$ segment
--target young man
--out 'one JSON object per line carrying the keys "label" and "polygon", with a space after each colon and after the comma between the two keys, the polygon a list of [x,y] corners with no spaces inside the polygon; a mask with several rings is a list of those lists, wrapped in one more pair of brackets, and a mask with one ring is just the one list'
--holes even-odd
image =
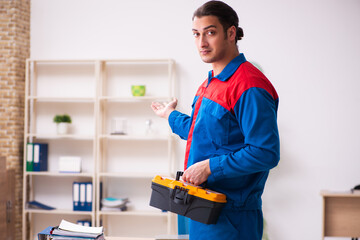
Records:
{"label": "young man", "polygon": [[278,95],[267,78],[255,67],[245,59],[244,55],[239,53],[236,43],[243,37],[243,31],[238,26],[238,18],[236,12],[228,5],[219,1],[209,1],[196,10],[193,17],[193,32],[196,46],[203,61],[212,65],[213,70],[208,73],[208,77],[199,88],[195,97],[191,116],[176,111],[177,99],[165,104],[154,102],[151,107],[158,116],[168,119],[172,131],[187,141],[185,160],[185,170],[183,180],[198,185],[207,181],[207,188],[226,194],[227,202],[216,224],[208,225],[194,221],[190,221],[190,239],[260,240],[262,236],[263,220],[261,206],[261,197],[270,169],[277,165],[280,157],[279,138],[277,124]]}

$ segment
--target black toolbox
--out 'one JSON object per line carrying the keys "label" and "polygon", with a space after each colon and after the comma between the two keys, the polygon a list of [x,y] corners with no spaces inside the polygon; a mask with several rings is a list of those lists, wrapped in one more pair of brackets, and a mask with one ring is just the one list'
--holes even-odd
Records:
{"label": "black toolbox", "polygon": [[181,172],[178,172],[176,179],[162,177],[158,175],[153,178],[152,183],[152,192],[150,202],[150,206],[169,211],[189,218],[196,221],[207,224],[215,224],[222,209],[226,202],[226,195],[198,186],[195,186],[186,182],[179,180]]}

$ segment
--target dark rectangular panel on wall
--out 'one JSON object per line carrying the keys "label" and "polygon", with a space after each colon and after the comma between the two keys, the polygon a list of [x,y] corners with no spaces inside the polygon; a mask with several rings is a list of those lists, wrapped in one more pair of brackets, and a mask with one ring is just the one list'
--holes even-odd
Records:
{"label": "dark rectangular panel on wall", "polygon": [[0,193],[1,191],[0,198],[0,232],[3,237],[2,239],[7,240],[11,240],[15,239],[15,213],[14,209],[15,197],[15,174],[14,170],[6,170],[6,157],[0,157]]}

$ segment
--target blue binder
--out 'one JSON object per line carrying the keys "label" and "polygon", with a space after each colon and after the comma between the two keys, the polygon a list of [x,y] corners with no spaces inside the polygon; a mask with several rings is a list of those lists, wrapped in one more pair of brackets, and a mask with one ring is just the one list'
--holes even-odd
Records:
{"label": "blue binder", "polygon": [[33,171],[47,171],[48,169],[48,144],[44,143],[33,143]]}
{"label": "blue binder", "polygon": [[27,143],[26,150],[26,171],[33,171],[33,143]]}
{"label": "blue binder", "polygon": [[[53,231],[59,228],[57,227],[50,227],[52,226],[48,227],[39,233],[38,234],[38,240],[60,239],[64,239],[73,240],[77,239],[82,240],[105,240],[104,235],[103,233],[97,236],[91,237],[75,236],[71,234],[61,235],[55,234],[53,234]],[[69,232],[71,233],[71,231]],[[74,231],[73,233],[75,233]]]}
{"label": "blue binder", "polygon": [[79,199],[80,205],[80,209],[78,210],[82,211],[86,211],[86,183],[82,182],[78,184],[80,185]]}
{"label": "blue binder", "polygon": [[51,234],[51,230],[54,228],[50,226],[48,227],[39,233],[38,234],[38,240],[46,240],[50,239],[49,237]]}
{"label": "blue binder", "polygon": [[73,182],[73,210],[76,211],[92,211],[93,195],[93,186],[92,182]]}
{"label": "blue binder", "polygon": [[93,192],[93,186],[92,182],[88,182],[84,184],[86,185],[86,190],[85,207],[85,211],[92,211],[92,206],[93,198],[92,200]]}
{"label": "blue binder", "polygon": [[78,211],[81,210],[80,205],[80,183],[78,182],[73,182],[73,209],[74,211]]}
{"label": "blue binder", "polygon": [[57,209],[48,205],[46,205],[37,201],[30,201],[26,203],[27,208],[34,209],[52,210]]}

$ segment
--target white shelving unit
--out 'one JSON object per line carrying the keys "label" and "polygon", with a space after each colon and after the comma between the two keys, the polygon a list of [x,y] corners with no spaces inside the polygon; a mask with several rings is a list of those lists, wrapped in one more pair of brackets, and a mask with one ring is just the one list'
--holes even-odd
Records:
{"label": "white shelving unit", "polygon": [[[163,213],[159,210],[150,207],[149,203],[151,191],[151,179],[157,174],[171,175],[174,167],[173,146],[172,136],[165,121],[156,117],[150,108],[151,101],[169,101],[174,95],[174,62],[170,60],[159,60],[117,61],[102,61],[99,92],[99,118],[98,152],[97,181],[99,185],[97,194],[106,197],[128,197],[130,202],[128,211],[120,212],[113,212],[101,211],[100,204],[97,205],[97,224],[104,226],[106,236],[129,237],[152,237],[156,235],[174,232],[174,217],[169,213]],[[126,135],[112,135],[112,119],[121,117],[126,121]],[[142,97],[133,97],[130,90],[132,85],[146,85],[146,95]],[[147,134],[147,128],[146,121],[151,121],[152,134]]]}
{"label": "white shelving unit", "polygon": [[[119,237],[152,238],[157,235],[175,233],[176,217],[170,213],[164,213],[149,206],[151,190],[151,179],[156,175],[170,176],[174,174],[173,137],[166,121],[155,116],[150,107],[152,101],[169,101],[174,95],[174,61],[167,59],[162,60],[28,60],[27,65],[25,115],[24,166],[26,166],[26,143],[31,142],[49,143],[48,172],[28,172],[24,169],[23,240],[36,239],[36,233],[51,225],[56,225],[63,219],[76,222],[87,218],[96,226],[104,226],[106,238]],[[72,211],[72,185],[74,181],[92,182],[94,187],[93,196],[92,212]],[[82,172],[77,174],[65,174],[58,171],[58,158],[63,155],[78,156],[82,157]],[[130,201],[128,210],[123,212],[115,212],[101,211],[101,197],[128,197]],[[68,113],[73,119],[71,132],[66,135],[57,135],[55,125],[52,121],[53,115]],[[112,135],[112,122],[114,118],[123,118],[126,124],[126,135]],[[35,200],[56,207],[56,210],[47,211],[43,210],[26,209],[26,201]],[[146,85],[146,95],[141,97],[132,97],[131,92],[131,85]],[[151,120],[151,132],[147,130]]]}
{"label": "white shelving unit", "polygon": [[[26,165],[26,143],[33,142],[47,143],[49,148],[48,163],[48,172],[27,172],[24,167],[23,211],[23,239],[37,239],[37,233],[47,226],[56,225],[64,218],[73,221],[85,219],[95,222],[95,205],[90,212],[73,211],[72,194],[72,182],[77,181],[92,182],[94,187],[96,183],[96,160],[97,90],[98,86],[97,63],[93,61],[67,61],[27,60],[26,68],[25,114],[24,153],[24,166]],[[59,173],[58,158],[63,155],[78,156],[82,157],[82,172],[69,174]],[[55,114],[68,114],[72,117],[73,127],[68,135],[56,135],[56,125],[52,121]],[[36,200],[56,208],[50,211],[26,208],[26,201]],[[93,191],[93,199],[95,199],[95,191]]]}

